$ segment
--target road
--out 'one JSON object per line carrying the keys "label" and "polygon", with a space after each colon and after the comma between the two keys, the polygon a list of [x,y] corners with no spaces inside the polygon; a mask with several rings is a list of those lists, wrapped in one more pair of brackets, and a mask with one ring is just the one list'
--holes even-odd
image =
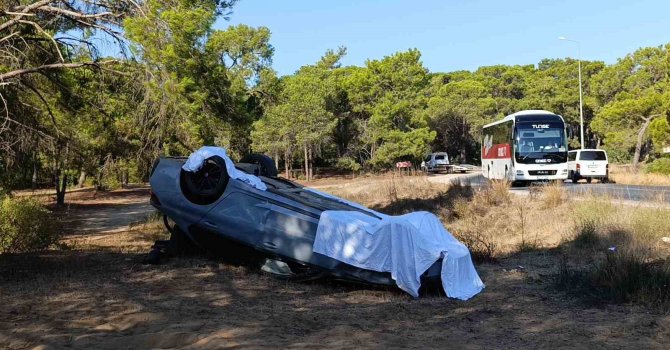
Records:
{"label": "road", "polygon": [[[565,188],[569,193],[582,195],[591,194],[601,196],[608,196],[618,199],[628,201],[634,201],[661,202],[670,203],[670,186],[647,186],[616,184],[606,184],[596,183],[590,184],[582,183],[574,184],[570,181],[565,181]],[[439,183],[447,183],[457,179],[466,180],[472,185],[477,187],[486,185],[487,181],[482,175],[475,173],[467,174],[441,174],[429,175],[429,181]],[[528,187],[517,187],[509,190],[521,194],[529,192]]]}

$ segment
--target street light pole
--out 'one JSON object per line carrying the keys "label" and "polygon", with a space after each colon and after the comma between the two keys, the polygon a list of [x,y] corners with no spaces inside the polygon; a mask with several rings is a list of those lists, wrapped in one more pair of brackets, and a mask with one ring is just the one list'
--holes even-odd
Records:
{"label": "street light pole", "polygon": [[558,38],[561,40],[568,41],[576,43],[578,47],[578,70],[579,92],[579,98],[580,120],[580,139],[581,149],[584,149],[585,140],[584,137],[584,132],[583,109],[583,98],[582,89],[581,66],[581,49],[579,41],[569,39],[562,36]]}

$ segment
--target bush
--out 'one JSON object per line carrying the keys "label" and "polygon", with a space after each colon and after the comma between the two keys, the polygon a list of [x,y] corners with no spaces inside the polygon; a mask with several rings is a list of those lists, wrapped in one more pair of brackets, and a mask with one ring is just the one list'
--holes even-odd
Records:
{"label": "bush", "polygon": [[354,172],[359,172],[362,168],[362,166],[357,162],[353,159],[349,157],[341,157],[343,158],[339,158],[335,166],[337,168],[341,170],[346,170]]}
{"label": "bush", "polygon": [[15,253],[33,251],[44,249],[55,243],[60,237],[61,231],[50,211],[45,208],[35,199],[17,198],[6,197],[0,201],[0,254],[5,253]]}
{"label": "bush", "polygon": [[646,170],[647,172],[652,173],[662,174],[666,175],[670,175],[670,158],[659,158],[647,165]]}

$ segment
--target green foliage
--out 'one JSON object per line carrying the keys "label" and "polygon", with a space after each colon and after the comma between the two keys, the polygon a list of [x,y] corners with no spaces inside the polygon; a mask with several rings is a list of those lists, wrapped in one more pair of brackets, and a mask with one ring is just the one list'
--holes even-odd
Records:
{"label": "green foliage", "polygon": [[342,170],[346,170],[354,172],[358,172],[358,171],[362,170],[362,166],[357,162],[353,159],[349,157],[342,157],[337,160],[335,167]]}
{"label": "green foliage", "polygon": [[[102,69],[90,67],[28,75],[18,83],[0,87],[7,108],[0,111],[23,125],[20,133],[0,132],[0,188],[23,188],[42,183],[52,183],[55,176],[67,175],[70,183],[82,173],[100,187],[115,188],[125,181],[144,181],[150,164],[159,155],[184,155],[205,144],[224,146],[235,159],[255,150],[282,160],[287,170],[300,163],[307,170],[315,165],[333,165],[355,171],[362,168],[388,169],[399,160],[419,161],[429,151],[447,151],[456,161],[478,163],[482,125],[522,109],[546,109],[562,115],[574,132],[578,130],[579,116],[578,61],[574,59],[544,59],[536,65],[493,65],[470,71],[431,73],[422,64],[420,51],[413,49],[366,61],[363,67],[339,65],[346,49],[328,50],[319,61],[302,67],[293,74],[279,78],[271,68],[273,52],[270,29],[240,24],[221,29],[213,24],[229,15],[235,0],[146,0],[128,8],[116,5],[130,2],[100,1],[121,13],[88,18],[116,28],[118,19],[134,57]],[[670,46],[641,48],[609,66],[597,61],[581,61],[587,146],[603,145],[613,162],[638,161],[643,156],[657,157],[662,147],[670,145],[668,117],[670,108]],[[58,62],[58,49],[74,63],[100,59],[94,46],[49,43],[29,26],[21,25],[21,38],[8,38],[0,44],[8,53],[7,44],[20,49],[21,54],[0,58],[1,71],[32,65]],[[63,23],[35,17],[53,36],[89,28],[84,23],[65,18]],[[570,140],[571,149],[580,147],[577,137]]]}
{"label": "green foliage", "polygon": [[[668,88],[670,67],[668,63],[670,45],[665,47],[643,48],[621,59],[615,64],[605,68],[594,79],[594,88],[597,98],[602,106],[591,123],[591,128],[596,132],[604,136],[606,146],[621,151],[633,152],[633,165],[637,165],[640,158],[643,146],[651,136],[653,142],[658,147],[668,139],[667,121],[663,122],[670,107],[669,103],[670,92]],[[651,132],[647,132],[648,127]]]}
{"label": "green foliage", "polygon": [[0,202],[0,254],[5,253],[17,253],[33,251],[45,249],[57,242],[61,234],[60,227],[50,212],[34,199],[4,197]]}
{"label": "green foliage", "polygon": [[649,127],[649,134],[655,148],[657,152],[661,152],[664,147],[670,147],[670,125],[668,121],[668,116],[664,117],[655,118],[651,123]]}
{"label": "green foliage", "polygon": [[655,173],[667,175],[670,175],[670,158],[666,157],[662,157],[664,158],[659,158],[650,163],[646,166],[645,170],[650,173]]}

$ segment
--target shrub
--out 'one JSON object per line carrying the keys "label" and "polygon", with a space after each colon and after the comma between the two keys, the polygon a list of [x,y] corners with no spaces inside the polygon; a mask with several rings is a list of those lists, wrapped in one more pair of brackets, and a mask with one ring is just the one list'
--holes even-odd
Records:
{"label": "shrub", "polygon": [[343,158],[339,158],[335,166],[335,167],[339,169],[344,170],[355,172],[359,172],[362,168],[362,166],[357,162],[353,159],[349,157],[341,157]]}
{"label": "shrub", "polygon": [[39,250],[44,249],[55,243],[59,239],[61,232],[57,224],[50,211],[45,208],[35,199],[17,198],[6,197],[0,201],[0,253],[15,253]]}
{"label": "shrub", "polygon": [[576,247],[581,248],[587,248],[594,247],[600,244],[600,237],[597,232],[599,225],[597,221],[593,219],[587,219],[580,222],[577,226],[577,232],[573,241]]}
{"label": "shrub", "polygon": [[486,204],[494,206],[510,203],[511,197],[509,190],[511,186],[510,181],[491,180],[489,188],[482,192],[482,194],[485,200]]}
{"label": "shrub", "polygon": [[670,158],[664,157],[666,158],[659,158],[647,165],[646,170],[647,172],[652,173],[662,174],[666,175],[670,175]]}
{"label": "shrub", "polygon": [[549,185],[544,186],[542,192],[543,195],[542,198],[545,209],[554,208],[558,206],[564,202],[567,198],[565,190],[561,182],[556,182]]}

